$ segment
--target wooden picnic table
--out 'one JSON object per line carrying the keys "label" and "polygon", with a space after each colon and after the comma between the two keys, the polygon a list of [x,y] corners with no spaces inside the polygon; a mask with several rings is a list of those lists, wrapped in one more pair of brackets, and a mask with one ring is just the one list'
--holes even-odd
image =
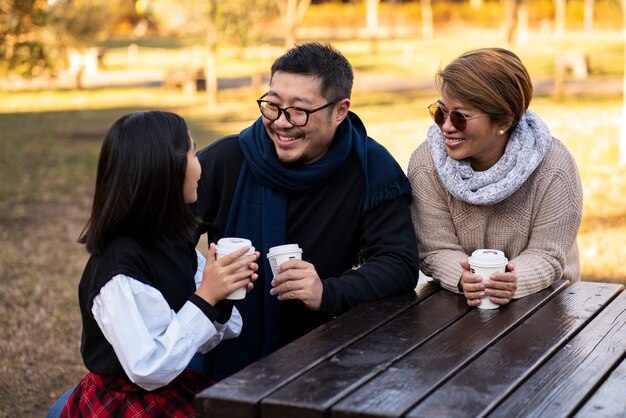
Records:
{"label": "wooden picnic table", "polygon": [[246,417],[283,418],[332,417],[471,417],[476,416],[597,417],[626,417],[626,292],[621,284],[559,281],[547,289],[494,310],[482,310],[467,307],[465,298],[430,284],[419,291],[360,305],[199,394],[195,401],[196,416],[228,418]]}

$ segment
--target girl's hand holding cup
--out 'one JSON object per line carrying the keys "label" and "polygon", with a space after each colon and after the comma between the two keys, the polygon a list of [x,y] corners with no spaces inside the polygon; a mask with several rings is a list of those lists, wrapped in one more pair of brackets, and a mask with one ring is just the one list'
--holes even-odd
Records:
{"label": "girl's hand holding cup", "polygon": [[260,254],[256,252],[246,256],[250,249],[249,245],[238,249],[229,254],[223,255],[219,259],[216,257],[217,249],[216,244],[210,243],[206,264],[204,269],[202,282],[196,292],[201,297],[213,306],[218,302],[225,299],[234,292],[241,288],[251,291],[253,287],[253,282],[259,277],[256,273],[259,265],[255,263]]}

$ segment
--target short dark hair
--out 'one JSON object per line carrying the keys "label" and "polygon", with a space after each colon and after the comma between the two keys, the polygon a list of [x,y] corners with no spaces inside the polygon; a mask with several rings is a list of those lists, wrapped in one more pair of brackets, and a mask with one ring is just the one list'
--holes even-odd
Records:
{"label": "short dark hair", "polygon": [[183,118],[173,113],[160,111],[133,112],[120,118],[112,125],[103,140],[98,164],[95,190],[90,217],[78,241],[85,244],[90,254],[101,255],[109,242],[117,236],[131,236],[146,246],[159,246],[169,240],[192,240],[197,221],[184,201],[183,186],[187,164],[187,153],[190,147],[190,138],[187,124]]}
{"label": "short dark hair", "polygon": [[352,89],[354,76],[351,64],[339,51],[329,44],[313,42],[295,46],[290,49],[273,63],[271,70],[272,78],[277,71],[291,73],[309,75],[317,77],[321,80],[321,95],[328,100],[350,98]]}

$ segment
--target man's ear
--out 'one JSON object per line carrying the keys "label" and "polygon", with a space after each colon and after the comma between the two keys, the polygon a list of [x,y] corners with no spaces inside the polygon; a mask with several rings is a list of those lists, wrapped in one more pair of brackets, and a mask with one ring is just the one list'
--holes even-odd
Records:
{"label": "man's ear", "polygon": [[347,99],[342,99],[337,105],[337,109],[336,124],[338,125],[347,117],[351,102],[350,103],[350,99],[345,98]]}

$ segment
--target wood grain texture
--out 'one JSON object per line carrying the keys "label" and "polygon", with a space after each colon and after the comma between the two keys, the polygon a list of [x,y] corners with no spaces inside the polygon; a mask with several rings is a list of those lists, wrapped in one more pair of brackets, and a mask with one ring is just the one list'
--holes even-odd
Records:
{"label": "wood grain texture", "polygon": [[[524,382],[520,387],[502,402],[493,412],[493,416],[518,416],[533,417],[566,416],[573,414],[604,380],[623,358],[626,351],[626,293],[622,292],[615,300],[594,318],[589,325],[576,335],[544,365]],[[605,286],[621,286],[608,284]]]}
{"label": "wood grain texture", "polygon": [[[301,418],[324,417],[330,406],[365,382],[384,370],[394,361],[426,341],[438,332],[470,311],[464,298],[446,291],[440,291],[423,302],[413,307],[360,340],[338,352],[263,400],[261,409],[263,418],[303,417]],[[428,312],[437,312],[437,316],[433,317]]]}
{"label": "wood grain texture", "polygon": [[612,371],[608,378],[602,384],[580,410],[576,413],[575,418],[621,418],[626,417],[626,356],[616,369]]}
{"label": "wood grain texture", "polygon": [[480,356],[407,414],[407,418],[426,417],[463,417],[484,415],[500,402],[557,351],[563,347],[571,337],[581,330],[590,320],[614,298],[620,290],[618,286],[601,287],[580,281],[556,296],[520,325],[488,349]]}
{"label": "wood grain texture", "polygon": [[416,404],[477,357],[489,347],[513,329],[567,286],[569,282],[561,282],[545,290],[513,302],[496,310],[484,311],[473,309],[459,320],[396,362],[336,405],[332,407],[331,414],[333,418],[376,416],[380,417],[400,417]]}
{"label": "wood grain texture", "polygon": [[[207,417],[228,417],[239,418],[259,416],[259,404],[261,400],[290,381],[369,333],[372,328],[376,328],[394,318],[439,290],[437,286],[430,286],[418,294],[411,292],[384,299],[379,301],[362,304],[310,332],[293,343],[289,344],[202,392],[195,398],[194,405],[196,416]],[[346,322],[351,326],[341,326]]]}

